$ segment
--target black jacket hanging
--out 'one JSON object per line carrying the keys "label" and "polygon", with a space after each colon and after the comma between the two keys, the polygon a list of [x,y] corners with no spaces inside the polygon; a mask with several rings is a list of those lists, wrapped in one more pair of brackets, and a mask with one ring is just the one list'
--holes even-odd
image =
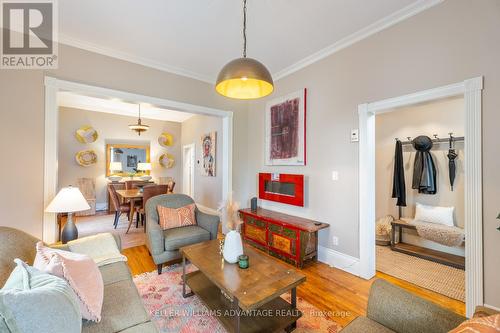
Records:
{"label": "black jacket hanging", "polygon": [[429,152],[433,145],[432,139],[426,136],[418,136],[412,141],[413,147],[417,150],[414,163],[414,168],[412,186],[413,189],[417,189],[419,193],[430,194],[436,194],[437,190],[436,183],[436,168],[432,156]]}
{"label": "black jacket hanging", "polygon": [[400,140],[396,140],[395,151],[394,166],[393,183],[392,198],[397,198],[396,206],[406,206],[406,193],[405,182],[404,167],[402,149],[402,144]]}

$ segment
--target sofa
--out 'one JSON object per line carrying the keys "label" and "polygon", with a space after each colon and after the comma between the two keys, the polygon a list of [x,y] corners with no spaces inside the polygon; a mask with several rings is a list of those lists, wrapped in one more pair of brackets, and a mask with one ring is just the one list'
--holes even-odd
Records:
{"label": "sofa", "polygon": [[453,329],[466,320],[466,318],[410,293],[382,279],[377,279],[372,285],[369,295],[367,311],[367,315],[358,317],[354,320],[341,331],[343,333],[416,333],[443,333],[448,332]]}
{"label": "sofa", "polygon": [[146,244],[156,266],[157,264],[158,274],[161,274],[163,264],[181,258],[179,250],[181,247],[217,238],[218,228],[220,221],[219,216],[207,214],[201,211],[196,207],[195,213],[196,225],[185,226],[171,229],[163,230],[159,224],[159,219],[157,209],[158,205],[170,208],[179,208],[194,203],[192,198],[183,194],[165,194],[150,198],[146,203],[145,211],[146,213]]}
{"label": "sofa", "polygon": [[[129,268],[125,262],[117,262],[99,267],[104,283],[104,298],[102,310],[102,318],[99,323],[83,320],[82,333],[109,333],[113,332],[132,333],[158,333],[157,329],[151,321],[133,281]],[[36,254],[35,245],[39,240],[32,236],[17,229],[6,227],[0,227],[0,280],[0,286],[3,286],[15,266],[13,259],[18,258],[32,265]],[[120,236],[114,235],[118,247],[121,251]],[[66,245],[53,246],[63,250],[70,250]]]}

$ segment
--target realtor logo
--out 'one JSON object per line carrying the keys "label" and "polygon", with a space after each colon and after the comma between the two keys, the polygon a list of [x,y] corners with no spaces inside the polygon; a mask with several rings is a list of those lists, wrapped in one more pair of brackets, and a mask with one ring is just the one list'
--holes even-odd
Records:
{"label": "realtor logo", "polygon": [[33,0],[29,1],[11,0],[1,0],[1,22],[2,32],[1,55],[0,67],[6,69],[52,69],[57,68],[57,10],[55,0]]}

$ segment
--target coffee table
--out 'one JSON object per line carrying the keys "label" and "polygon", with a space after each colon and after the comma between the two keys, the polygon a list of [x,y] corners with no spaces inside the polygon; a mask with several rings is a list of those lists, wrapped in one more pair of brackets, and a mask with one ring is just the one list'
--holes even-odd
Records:
{"label": "coffee table", "polygon": [[[183,297],[190,297],[195,293],[229,332],[273,332],[283,330],[290,332],[296,328],[296,322],[303,315],[296,307],[296,287],[306,280],[306,276],[295,268],[280,261],[248,245],[244,244],[244,252],[249,258],[249,269],[240,269],[237,264],[226,263],[219,252],[219,240],[212,240],[181,248],[183,271]],[[186,274],[186,263],[187,259],[200,270]],[[291,290],[291,303],[287,302],[279,296]],[[186,293],[186,285],[190,288],[192,292]]]}

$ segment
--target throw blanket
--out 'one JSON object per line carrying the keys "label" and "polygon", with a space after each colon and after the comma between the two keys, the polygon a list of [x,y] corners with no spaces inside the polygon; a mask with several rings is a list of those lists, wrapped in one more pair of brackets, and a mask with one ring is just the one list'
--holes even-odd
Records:
{"label": "throw blanket", "polygon": [[85,254],[92,258],[98,267],[121,261],[127,261],[126,256],[122,255],[119,250],[112,233],[101,233],[96,235],[86,237],[68,242],[68,246],[72,252]]}
{"label": "throw blanket", "polygon": [[465,239],[465,234],[463,229],[456,227],[452,227],[434,223],[423,222],[421,221],[414,220],[410,222],[410,223],[416,226],[417,233],[421,237],[438,243],[447,246],[453,247],[457,247],[462,245]]}

